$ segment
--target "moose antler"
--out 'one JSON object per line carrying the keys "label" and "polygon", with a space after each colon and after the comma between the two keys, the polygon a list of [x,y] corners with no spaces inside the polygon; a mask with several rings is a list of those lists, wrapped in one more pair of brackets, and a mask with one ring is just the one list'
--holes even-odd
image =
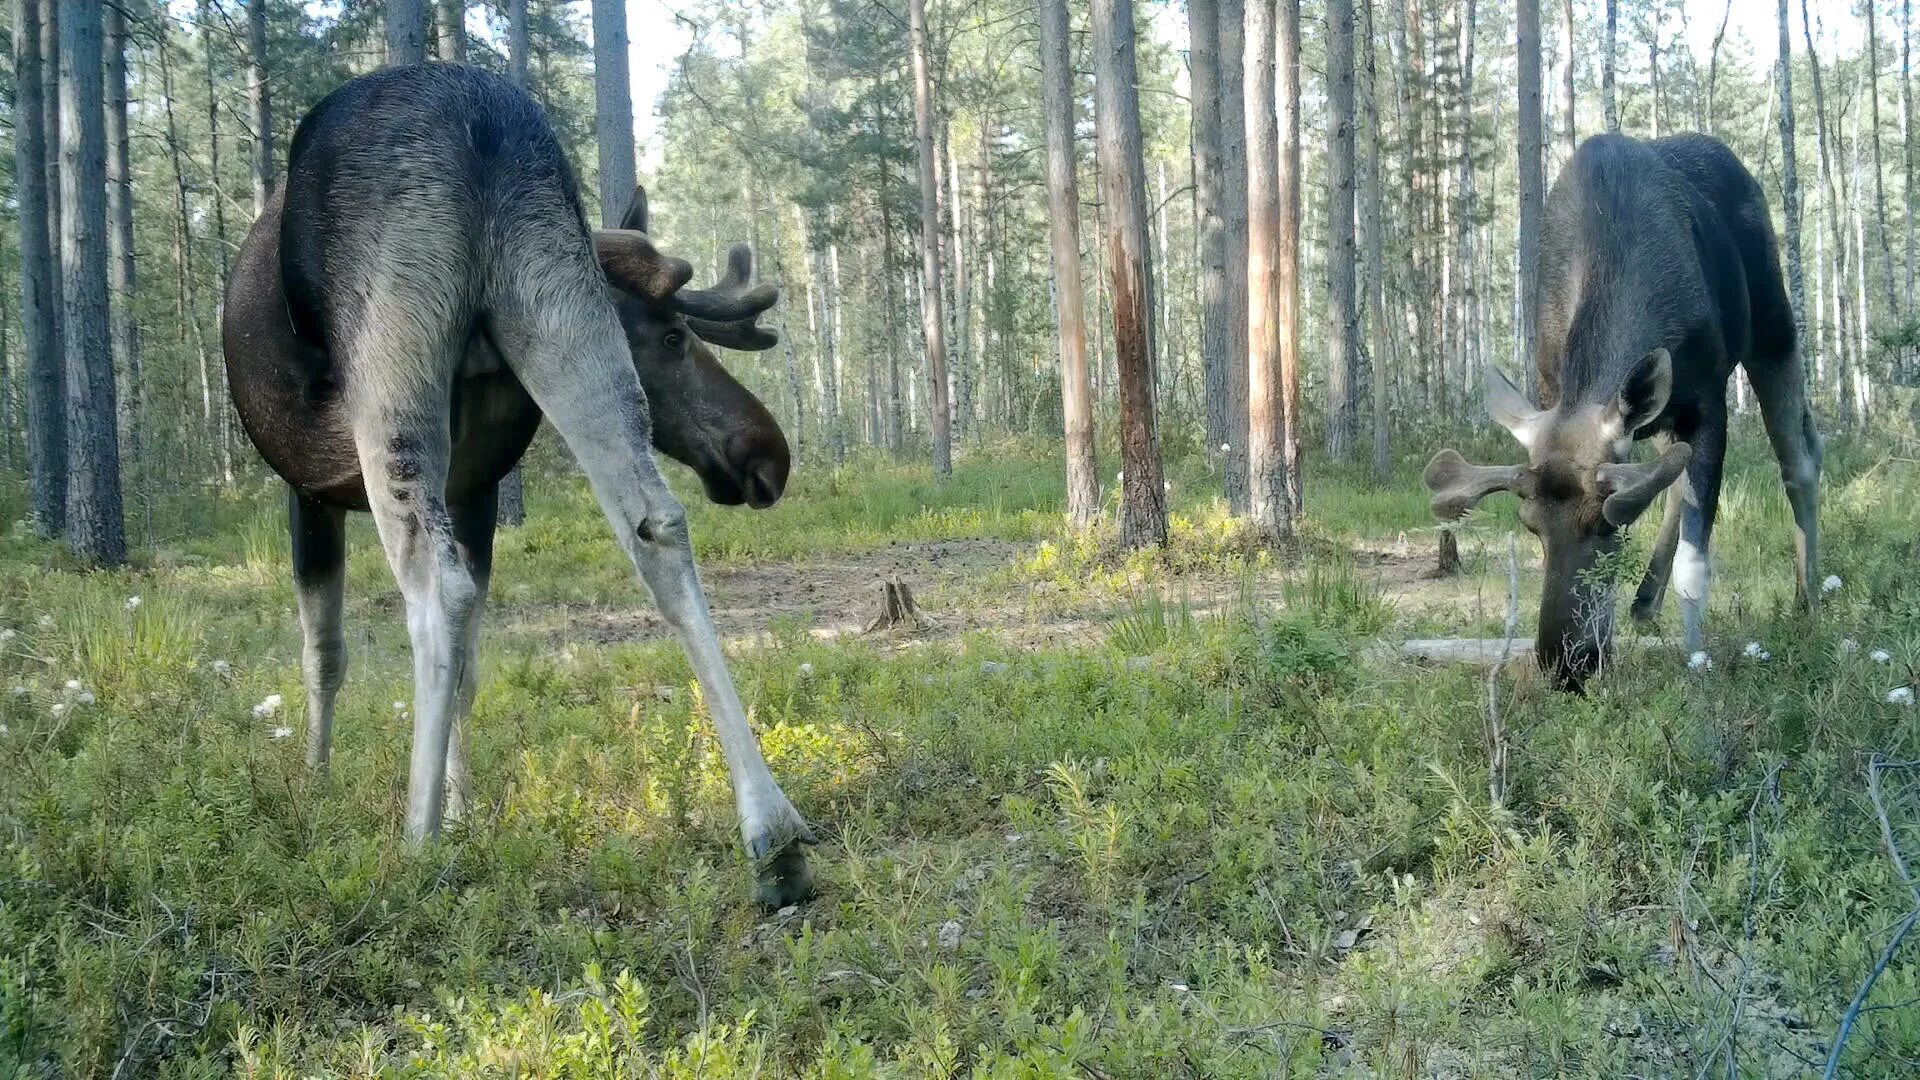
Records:
{"label": "moose antler", "polygon": [[619,287],[654,304],[671,304],[682,288],[692,279],[693,269],[688,261],[660,253],[645,233],[627,229],[595,229],[592,238],[596,257],[609,280]]}
{"label": "moose antler", "polygon": [[753,260],[752,249],[744,243],[733,245],[728,251],[726,271],[713,288],[704,290],[682,290],[676,298],[677,306],[687,317],[689,325],[699,337],[712,344],[743,351],[759,351],[773,348],[778,342],[777,333],[756,324],[757,316],[772,307],[778,298],[778,288],[770,284],[751,286]]}
{"label": "moose antler", "polygon": [[1608,522],[1617,528],[1623,528],[1639,517],[1648,507],[1656,496],[1670,486],[1681,474],[1689,463],[1692,451],[1688,443],[1676,442],[1666,448],[1656,460],[1647,464],[1621,463],[1604,466],[1598,472],[1598,478],[1602,485],[1613,490],[1603,503],[1602,512]]}
{"label": "moose antler", "polygon": [[1431,461],[1423,475],[1423,482],[1434,492],[1430,506],[1436,518],[1449,522],[1462,517],[1487,495],[1504,490],[1511,491],[1525,499],[1533,494],[1533,478],[1526,466],[1481,466],[1468,463],[1455,449],[1442,449]]}

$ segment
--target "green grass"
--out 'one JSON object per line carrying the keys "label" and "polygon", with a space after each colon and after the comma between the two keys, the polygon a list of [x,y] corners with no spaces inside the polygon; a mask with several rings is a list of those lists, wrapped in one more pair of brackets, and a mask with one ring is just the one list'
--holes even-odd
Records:
{"label": "green grass", "polygon": [[[1055,531],[1061,495],[1051,447],[1018,444],[968,456],[944,485],[914,467],[862,459],[837,472],[801,472],[786,502],[760,515],[689,504],[707,563],[829,558],[923,538],[988,537],[1034,544],[980,584],[980,604],[1046,588],[1105,610],[1105,634],[1080,648],[1021,649],[985,633],[896,650],[866,639],[825,642],[788,623],[733,663],[775,773],[821,831],[819,899],[787,915],[753,908],[723,764],[674,647],[490,636],[472,736],[479,809],[438,844],[413,852],[398,844],[408,728],[391,703],[410,697],[404,630],[376,543],[356,524],[349,631],[352,658],[329,778],[300,766],[298,644],[275,496],[227,500],[202,534],[167,541],[129,572],[80,574],[52,547],[10,532],[0,546],[0,881],[0,1076],[978,1076],[982,1077],[1696,1075],[1795,1076],[1815,1071],[1847,1002],[1912,900],[1887,857],[1866,785],[1868,755],[1920,759],[1920,714],[1885,700],[1920,664],[1920,469],[1872,446],[1836,445],[1829,459],[1826,568],[1846,582],[1815,621],[1790,613],[1788,517],[1763,446],[1747,431],[1736,448],[1717,548],[1713,671],[1691,675],[1666,653],[1628,658],[1584,700],[1551,695],[1524,673],[1497,690],[1513,745],[1504,806],[1488,804],[1484,680],[1468,670],[1418,670],[1381,657],[1381,636],[1498,626],[1510,509],[1490,502],[1463,536],[1482,611],[1425,607],[1378,585],[1363,552],[1432,542],[1414,460],[1387,485],[1315,465],[1305,555],[1289,566],[1252,552],[1218,510],[1200,462],[1174,465],[1175,549],[1132,559]],[[512,602],[644,602],[581,484],[557,478],[536,492],[529,526],[503,534],[495,581]],[[1882,976],[1845,1056],[1846,1075],[1903,1075],[1920,1056],[1920,942],[1911,941]],[[1884,795],[1895,843],[1920,856],[1920,776],[1888,775]],[[1240,582],[1224,607],[1189,600],[1190,583]],[[251,709],[273,692],[286,702],[272,718]],[[1764,664],[1739,655],[1747,639],[1772,651]]]}

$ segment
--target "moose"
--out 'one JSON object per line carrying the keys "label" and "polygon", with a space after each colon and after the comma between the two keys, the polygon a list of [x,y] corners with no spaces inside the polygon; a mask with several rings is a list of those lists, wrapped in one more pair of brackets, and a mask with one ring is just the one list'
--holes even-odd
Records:
{"label": "moose", "polygon": [[693,468],[712,502],[768,507],[781,496],[791,464],[787,440],[769,410],[726,371],[703,342],[738,349],[770,349],[777,339],[755,320],[778,300],[775,287],[751,284],[751,250],[735,245],[716,287],[690,289],[691,264],[659,252],[648,235],[646,192],[641,189],[617,229],[589,230],[574,175],[549,122],[535,102],[510,80],[472,68],[440,64],[394,68],[353,79],[330,93],[301,121],[291,142],[285,180],[239,250],[226,295],[222,340],[233,400],[252,443],[290,487],[289,519],[308,712],[307,764],[324,769],[347,656],[342,628],[346,512],[369,511],[404,600],[414,668],[414,721],[404,833],[411,843],[437,835],[445,813],[460,815],[470,798],[464,729],[475,695],[479,622],[491,572],[497,484],[524,454],[542,417],[550,418],[584,470],[614,533],[679,639],[705,696],[732,779],[739,823],[762,903],[780,906],[809,896],[812,877],[802,849],[815,838],[767,768],[728,671],[691,553],[686,515],[661,474],[653,448]]}
{"label": "moose", "polygon": [[[1630,611],[1641,622],[1657,619],[1669,582],[1680,597],[1686,649],[1701,648],[1710,577],[1709,544],[1716,515],[1728,429],[1726,386],[1736,364],[1745,368],[1781,471],[1795,524],[1796,592],[1804,607],[1816,605],[1817,499],[1822,446],[1808,402],[1804,368],[1765,197],[1756,180],[1724,143],[1692,133],[1648,141],[1608,133],[1582,143],[1557,178],[1547,200],[1538,271],[1538,408],[1499,370],[1487,371],[1486,408],[1527,451],[1526,465],[1474,466],[1453,449],[1440,450],[1424,472],[1436,517],[1456,521],[1491,492],[1519,495],[1521,521],[1543,544],[1546,559],[1535,654],[1557,688],[1578,692],[1609,654],[1614,596],[1600,564],[1621,547],[1622,533],[1669,487],[1661,528]],[[1651,463],[1627,461],[1634,441],[1650,439],[1659,451]]]}

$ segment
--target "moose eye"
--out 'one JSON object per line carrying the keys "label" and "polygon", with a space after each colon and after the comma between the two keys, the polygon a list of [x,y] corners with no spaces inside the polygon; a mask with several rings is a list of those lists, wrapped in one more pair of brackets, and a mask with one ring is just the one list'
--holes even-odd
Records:
{"label": "moose eye", "polygon": [[679,350],[685,343],[685,335],[679,330],[670,330],[663,337],[663,343],[669,350]]}

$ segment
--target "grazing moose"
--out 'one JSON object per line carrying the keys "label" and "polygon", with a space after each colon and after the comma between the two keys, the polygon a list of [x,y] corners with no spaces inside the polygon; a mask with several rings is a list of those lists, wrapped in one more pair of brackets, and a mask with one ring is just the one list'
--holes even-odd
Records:
{"label": "grazing moose", "polygon": [[715,289],[687,289],[692,267],[651,245],[642,190],[618,230],[588,231],[573,175],[549,123],[533,100],[506,79],[467,67],[435,65],[390,69],[353,80],[326,96],[299,125],[290,148],[286,181],[239,251],[224,310],[224,349],[235,406],[254,445],[291,487],[290,520],[309,714],[307,762],[324,767],[346,656],[341,623],[347,510],[369,510],[405,601],[414,664],[415,708],[405,835],[414,842],[437,834],[446,808],[460,814],[469,795],[462,728],[475,694],[478,625],[491,567],[497,483],[523,455],[543,415],[552,420],[584,469],[613,529],[683,646],[711,711],[732,778],[744,844],[759,873],[758,899],[781,905],[807,896],[812,882],[801,848],[813,835],[768,771],[731,680],[693,562],[685,516],[651,454],[654,447],[694,468],[713,502],[767,507],[780,497],[790,468],[788,444],[773,417],[695,338],[740,349],[768,349],[776,338],[754,322],[778,297],[773,286],[750,287],[751,252],[737,245]]}
{"label": "grazing moose", "polygon": [[[1709,544],[1717,507],[1727,432],[1726,384],[1736,364],[1744,367],[1758,400],[1796,522],[1796,587],[1803,604],[1814,605],[1817,488],[1822,449],[1807,400],[1804,370],[1768,210],[1761,187],[1725,145],[1710,137],[1688,134],[1650,141],[1603,134],[1580,145],[1548,195],[1539,268],[1539,409],[1500,372],[1489,369],[1486,408],[1528,451],[1527,465],[1477,467],[1449,448],[1436,455],[1425,472],[1436,517],[1457,520],[1489,493],[1505,490],[1520,496],[1520,518],[1546,549],[1536,655],[1559,688],[1578,691],[1608,654],[1614,597],[1597,564],[1619,548],[1621,533],[1670,485],[1662,526],[1631,611],[1638,620],[1656,618],[1669,580],[1680,597],[1687,650],[1700,648],[1709,581]],[[1651,464],[1626,463],[1633,441],[1652,437],[1661,451]]]}

